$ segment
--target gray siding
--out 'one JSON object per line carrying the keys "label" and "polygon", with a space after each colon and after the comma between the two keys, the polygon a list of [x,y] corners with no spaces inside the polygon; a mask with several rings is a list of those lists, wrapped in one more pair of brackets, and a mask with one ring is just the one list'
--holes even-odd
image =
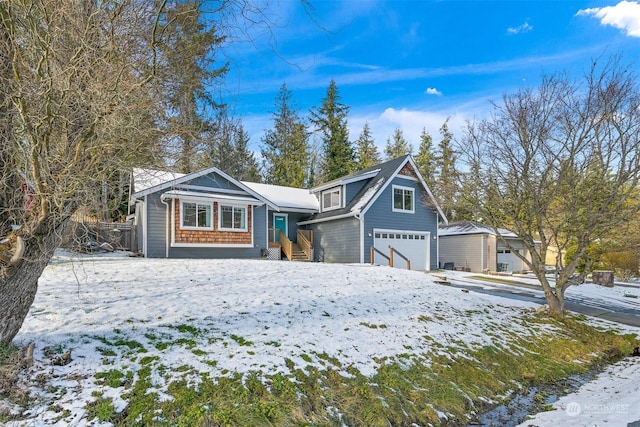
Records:
{"label": "gray siding", "polygon": [[160,201],[160,193],[154,193],[147,196],[146,226],[147,234],[147,248],[146,257],[166,257],[166,241],[168,228],[167,223],[167,207]]}
{"label": "gray siding", "polygon": [[186,185],[201,186],[205,187],[225,189],[236,190],[241,190],[240,188],[232,183],[226,179],[216,174],[209,174],[207,175],[201,176],[186,183]]}
{"label": "gray siding", "polygon": [[[444,267],[445,263],[454,263],[454,267],[467,267],[473,272],[481,272],[487,268],[487,235],[483,234],[475,234],[471,235],[462,235],[442,236],[439,238],[440,242],[440,267]],[[495,245],[493,248],[495,254]]]}
{"label": "gray siding", "polygon": [[328,262],[333,263],[360,263],[360,254],[359,221],[354,218],[345,218],[337,220],[313,224],[309,225],[308,228],[314,231],[314,261]]}
{"label": "gray siding", "polygon": [[[438,269],[438,241],[432,237],[437,236],[438,216],[437,211],[431,206],[431,202],[419,182],[396,176],[379,196],[375,202],[366,212],[364,216],[364,263],[370,262],[369,248],[373,245],[373,229],[386,229],[431,232],[430,244],[430,269]],[[392,212],[392,203],[393,185],[400,185],[406,187],[411,187],[415,189],[415,213]]]}

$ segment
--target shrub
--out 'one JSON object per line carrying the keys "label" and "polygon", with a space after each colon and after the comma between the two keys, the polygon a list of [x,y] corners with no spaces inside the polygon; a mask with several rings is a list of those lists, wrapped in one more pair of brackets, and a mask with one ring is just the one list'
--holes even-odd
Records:
{"label": "shrub", "polygon": [[627,280],[638,275],[638,273],[640,266],[640,259],[637,254],[629,251],[623,251],[619,252],[611,252],[605,253],[601,256],[601,260],[606,268],[614,271],[615,276],[622,280]]}

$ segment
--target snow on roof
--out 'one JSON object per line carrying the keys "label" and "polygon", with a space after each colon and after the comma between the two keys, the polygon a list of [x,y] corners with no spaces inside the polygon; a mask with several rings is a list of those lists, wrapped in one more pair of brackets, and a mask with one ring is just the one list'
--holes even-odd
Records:
{"label": "snow on roof", "polygon": [[[488,234],[495,235],[497,234],[494,229],[488,226],[470,221],[466,221],[462,222],[450,223],[449,225],[440,227],[438,232],[439,236],[474,234]],[[504,237],[512,237],[517,238],[518,236],[510,230],[499,228],[498,231]]]}
{"label": "snow on roof", "polygon": [[275,205],[281,208],[298,209],[306,210],[315,212],[319,210],[319,203],[316,197],[306,189],[297,188],[258,183],[241,181],[242,183],[271,202]]}
{"label": "snow on roof", "polygon": [[167,171],[163,171],[150,169],[133,168],[133,172],[134,191],[137,193],[145,190],[182,177],[186,174]]}
{"label": "snow on roof", "polygon": [[371,199],[378,191],[385,181],[385,177],[382,177],[372,186],[368,188],[364,194],[360,198],[350,209],[351,212],[359,212],[368,204]]}

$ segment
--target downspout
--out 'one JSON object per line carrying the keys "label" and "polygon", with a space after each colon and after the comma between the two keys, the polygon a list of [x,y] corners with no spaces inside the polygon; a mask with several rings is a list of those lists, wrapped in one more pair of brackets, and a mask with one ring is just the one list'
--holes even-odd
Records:
{"label": "downspout", "polygon": [[358,212],[353,216],[359,221],[360,225],[360,257],[360,263],[364,265],[364,220],[360,212]]}
{"label": "downspout", "polygon": [[166,217],[166,223],[165,246],[165,257],[169,259],[169,241],[171,232],[170,219],[169,205],[166,201],[166,200],[163,194],[160,198],[161,204],[165,205]]}
{"label": "downspout", "polygon": [[148,226],[147,222],[148,218],[148,196],[145,194],[144,199],[142,216],[143,230],[143,253],[145,258],[148,257],[147,247],[148,233]]}

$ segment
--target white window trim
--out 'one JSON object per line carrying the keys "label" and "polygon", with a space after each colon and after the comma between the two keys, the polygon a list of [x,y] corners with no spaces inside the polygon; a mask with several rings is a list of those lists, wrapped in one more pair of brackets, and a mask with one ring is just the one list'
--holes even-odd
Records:
{"label": "white window trim", "polygon": [[[320,195],[320,201],[322,209],[321,208],[322,212],[328,211],[335,210],[342,208],[343,202],[343,196],[342,186],[334,187],[329,189],[322,191]],[[338,194],[339,202],[337,206],[325,207],[324,204],[324,195],[328,193],[335,193],[336,191]]]}
{"label": "white window trim", "polygon": [[[248,216],[249,209],[248,205],[243,205],[228,203],[223,204],[218,202],[218,231],[239,232],[248,232],[248,228],[249,214]],[[244,209],[245,223],[245,228],[227,228],[222,226],[222,208],[224,207],[239,208]]]}
{"label": "white window trim", "polygon": [[[392,191],[391,195],[392,203],[392,211],[402,213],[415,213],[415,188],[396,185],[392,185]],[[397,189],[402,190],[406,190],[411,191],[412,195],[412,205],[411,209],[399,209],[395,208],[395,190]]]}
{"label": "white window trim", "polygon": [[[202,201],[180,200],[180,229],[184,230],[205,231],[214,231],[213,210],[213,203],[202,203]],[[185,203],[196,204],[196,222],[197,220],[197,215],[198,205],[207,206],[211,206],[209,211],[211,215],[210,222],[211,225],[209,227],[187,226],[184,225],[184,211],[185,213],[184,205]]]}

